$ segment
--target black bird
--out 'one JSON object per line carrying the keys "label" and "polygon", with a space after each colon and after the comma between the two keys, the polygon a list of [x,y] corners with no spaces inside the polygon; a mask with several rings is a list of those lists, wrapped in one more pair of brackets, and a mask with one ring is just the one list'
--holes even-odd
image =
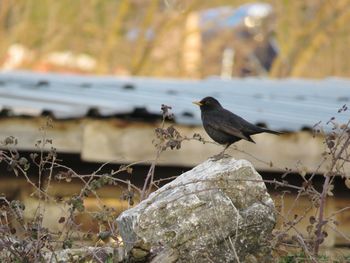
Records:
{"label": "black bird", "polygon": [[210,137],[216,142],[223,145],[226,145],[224,149],[218,156],[222,156],[227,148],[232,144],[242,139],[255,143],[253,139],[249,136],[256,134],[262,133],[264,132],[274,134],[280,134],[280,132],[275,131],[263,128],[255,125],[247,121],[222,107],[220,103],[216,99],[212,97],[205,97],[200,102],[192,102],[200,107],[202,123],[205,130]]}

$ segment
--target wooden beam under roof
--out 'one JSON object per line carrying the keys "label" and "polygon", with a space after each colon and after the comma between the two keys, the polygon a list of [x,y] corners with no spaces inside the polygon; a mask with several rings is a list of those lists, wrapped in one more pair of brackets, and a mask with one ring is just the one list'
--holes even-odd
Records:
{"label": "wooden beam under roof", "polygon": [[[79,154],[84,161],[99,162],[130,163],[137,162],[149,163],[155,158],[156,150],[152,142],[155,137],[154,130],[161,124],[155,123],[132,122],[118,119],[95,119],[84,118],[80,119],[53,121],[53,128],[46,130],[46,138],[53,139],[53,145],[58,152]],[[254,136],[255,144],[243,141],[236,143],[237,151],[233,145],[226,152],[238,159],[246,159],[252,162],[256,169],[262,171],[272,171],[283,172],[287,168],[297,171],[302,170],[307,166],[307,172],[313,172],[317,170],[325,148],[322,136],[313,136],[309,131],[299,131],[301,132],[288,133],[278,136],[267,134],[261,134]],[[20,150],[37,151],[36,142],[43,137],[42,131],[39,131],[40,127],[44,127],[46,119],[41,117],[35,118],[4,118],[0,119],[0,140],[3,141],[6,137],[11,136],[18,138],[18,143],[16,147]],[[159,161],[159,165],[165,165],[191,167],[222,151],[222,146],[209,143],[203,144],[197,141],[184,141],[180,150],[168,150],[162,154]],[[210,140],[201,126],[187,126],[175,124],[176,129],[184,136],[192,137],[194,133],[200,133],[205,139]],[[326,164],[317,171],[323,173]]]}

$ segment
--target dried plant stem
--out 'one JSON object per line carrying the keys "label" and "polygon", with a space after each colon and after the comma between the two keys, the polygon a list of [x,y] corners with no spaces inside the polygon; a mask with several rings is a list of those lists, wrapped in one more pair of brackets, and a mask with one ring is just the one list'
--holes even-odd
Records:
{"label": "dried plant stem", "polygon": [[[322,234],[323,226],[328,222],[324,220],[324,212],[326,203],[326,199],[331,180],[333,179],[335,175],[333,171],[336,166],[338,161],[342,155],[345,150],[346,152],[346,150],[350,143],[350,136],[348,136],[345,140],[338,153],[336,153],[337,146],[333,151],[332,152],[332,162],[328,173],[325,174],[325,180],[323,185],[323,189],[321,195],[319,203],[319,207],[318,222],[316,228],[316,240],[314,246],[314,254],[318,256],[320,244],[322,243],[323,237],[322,239]],[[343,135],[346,133],[343,131],[338,140],[337,145],[338,147],[339,145]],[[347,126],[350,125],[348,121]]]}
{"label": "dried plant stem", "polygon": [[326,200],[326,197],[329,185],[330,178],[327,174],[323,185],[323,189],[321,194],[319,211],[318,218],[318,223],[316,227],[316,239],[314,247],[314,254],[317,255],[318,255],[319,249],[322,239],[322,228],[324,225],[326,221],[324,221],[324,212]]}
{"label": "dried plant stem", "polygon": [[[152,163],[148,172],[142,189],[141,194],[140,200],[142,201],[143,200],[148,196],[151,191],[151,188],[153,184],[153,180],[154,176],[155,167],[162,151],[160,150],[158,150],[156,156],[156,157]],[[148,189],[146,193],[146,191],[148,185]]]}

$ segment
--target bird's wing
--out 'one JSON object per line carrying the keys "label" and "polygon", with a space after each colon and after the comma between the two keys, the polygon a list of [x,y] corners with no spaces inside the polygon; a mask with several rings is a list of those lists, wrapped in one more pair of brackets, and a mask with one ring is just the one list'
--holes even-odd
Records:
{"label": "bird's wing", "polygon": [[233,127],[231,123],[226,121],[220,121],[212,120],[208,125],[215,129],[239,138],[250,141],[253,140],[248,136],[250,135],[245,135],[239,128]]}
{"label": "bird's wing", "polygon": [[236,137],[249,141],[254,142],[250,136],[256,132],[258,127],[248,122],[239,116],[234,114],[226,109],[223,109],[211,114],[210,122],[207,123],[215,129]]}

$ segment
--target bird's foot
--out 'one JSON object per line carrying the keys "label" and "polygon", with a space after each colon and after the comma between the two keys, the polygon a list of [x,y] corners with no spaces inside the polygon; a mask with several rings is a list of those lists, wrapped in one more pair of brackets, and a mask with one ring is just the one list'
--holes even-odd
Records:
{"label": "bird's foot", "polygon": [[217,161],[221,159],[231,157],[229,154],[226,154],[223,152],[220,153],[209,158],[212,159],[210,160]]}

